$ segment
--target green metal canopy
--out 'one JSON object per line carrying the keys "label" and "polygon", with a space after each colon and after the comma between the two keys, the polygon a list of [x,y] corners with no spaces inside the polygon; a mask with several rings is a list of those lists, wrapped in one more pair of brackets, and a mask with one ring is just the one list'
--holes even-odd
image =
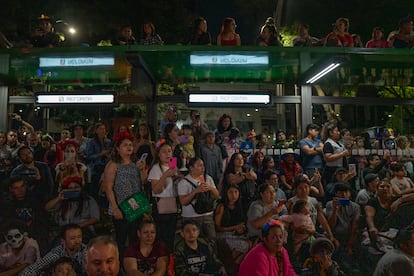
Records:
{"label": "green metal canopy", "polygon": [[[311,77],[333,62],[339,62],[339,67],[328,75],[319,79],[315,83],[333,82],[345,85],[393,85],[410,86],[414,84],[414,49],[377,49],[355,48],[305,47],[259,47],[245,46],[233,47],[211,46],[178,46],[116,46],[83,48],[17,49],[1,50],[0,55],[9,57],[10,68],[7,74],[1,75],[0,81],[7,84],[34,82],[42,80],[53,86],[78,84],[95,86],[104,85],[123,85],[131,83],[131,68],[140,67],[155,83],[188,83],[199,84],[203,83],[238,84],[288,83],[305,84],[307,79]],[[100,58],[113,58],[113,64],[98,65],[94,60]],[[41,64],[41,59],[59,59],[62,63]]]}

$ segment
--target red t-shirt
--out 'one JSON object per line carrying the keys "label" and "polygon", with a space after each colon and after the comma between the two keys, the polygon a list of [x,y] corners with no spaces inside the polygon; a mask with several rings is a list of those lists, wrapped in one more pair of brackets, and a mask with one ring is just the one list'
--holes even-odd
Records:
{"label": "red t-shirt", "polygon": [[126,258],[128,257],[137,259],[137,265],[138,271],[143,272],[153,273],[156,269],[157,263],[157,259],[160,257],[168,256],[169,254],[166,244],[160,241],[156,240],[153,246],[151,253],[146,257],[143,256],[139,249],[139,243],[134,244],[129,246],[125,249],[124,257]]}

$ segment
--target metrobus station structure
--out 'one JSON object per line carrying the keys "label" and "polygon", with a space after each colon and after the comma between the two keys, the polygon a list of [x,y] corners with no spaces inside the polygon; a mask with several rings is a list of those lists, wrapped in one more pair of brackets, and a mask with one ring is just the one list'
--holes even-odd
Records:
{"label": "metrobus station structure", "polygon": [[251,129],[272,136],[278,129],[282,129],[301,138],[308,123],[322,124],[328,120],[337,119],[345,127],[353,131],[354,135],[364,131],[372,131],[371,138],[375,138],[375,130],[381,127],[390,127],[403,134],[414,134],[414,124],[412,119],[414,100],[414,51],[410,49],[381,49],[314,47],[260,47],[242,46],[236,47],[167,45],[163,46],[122,46],[38,49],[5,49],[0,51],[0,130],[9,130],[11,120],[9,113],[19,113],[24,118],[35,118],[38,122],[36,126],[51,132],[59,132],[60,128],[73,122],[75,118],[62,119],[62,113],[71,114],[76,111],[81,120],[91,123],[101,120],[109,121],[118,116],[132,117],[132,121],[146,121],[157,130],[168,104],[177,106],[180,119],[185,120],[191,108],[201,110],[201,117],[214,131],[219,117],[224,113],[230,113],[237,127],[244,133]]}

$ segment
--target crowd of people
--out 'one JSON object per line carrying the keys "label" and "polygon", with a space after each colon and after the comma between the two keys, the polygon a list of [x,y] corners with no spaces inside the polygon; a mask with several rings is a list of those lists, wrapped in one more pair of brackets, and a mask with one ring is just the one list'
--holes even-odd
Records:
{"label": "crowd of people", "polygon": [[[363,42],[363,38],[359,34],[350,32],[350,21],[346,18],[338,18],[332,26],[332,32],[328,33],[325,37],[317,38],[310,34],[310,25],[303,23],[299,25],[298,35],[293,41],[293,46],[314,46],[347,47],[386,48],[413,48],[414,42],[413,19],[409,16],[400,19],[398,23],[399,29],[390,31],[387,37],[385,31],[382,27],[378,26],[373,27],[371,39],[366,38],[366,43]],[[222,26],[216,38],[212,38],[211,34],[207,29],[207,20],[202,17],[198,17],[194,21],[184,37],[178,43],[185,45],[205,45],[238,46],[242,45],[242,38],[236,31],[236,19],[229,17],[223,18]],[[139,39],[135,39],[133,27],[127,24],[120,27],[118,34],[107,40],[101,40],[97,45],[101,46],[120,45],[164,45],[164,41],[157,32],[153,22],[147,21],[142,26]],[[38,19],[38,24],[31,34],[30,41],[23,43],[27,46],[38,47],[56,47],[65,45],[65,34],[55,32],[52,18],[42,14]],[[252,43],[243,43],[247,45],[252,44],[262,46],[283,46],[283,39],[277,27],[273,18],[269,17],[260,28],[256,41]],[[9,48],[13,47],[13,42],[8,41],[6,37],[0,33],[0,45],[5,48]],[[82,45],[89,45],[87,42]],[[17,45],[22,44],[18,41]]]}
{"label": "crowd of people", "polygon": [[[10,114],[16,129],[0,133],[0,171],[1,175],[0,222],[4,239],[0,246],[0,270],[29,275],[60,275],[57,271],[72,271],[70,275],[94,274],[88,270],[112,270],[110,262],[117,266],[115,270],[131,275],[241,275],[342,275],[356,271],[374,273],[375,264],[381,259],[375,274],[382,275],[390,266],[397,271],[413,271],[413,225],[411,204],[414,200],[412,136],[397,135],[385,127],[375,140],[365,133],[355,136],[338,122],[328,122],[322,126],[308,124],[303,140],[280,129],[273,141],[267,133],[257,134],[253,129],[244,133],[237,128],[230,114],[221,115],[214,130],[204,123],[200,111],[192,110],[183,125],[178,124],[177,110],[170,105],[160,125],[159,139],[153,140],[149,124],[141,123],[135,131],[121,124],[110,135],[106,124],[100,122],[94,125],[92,137],[86,137],[84,123],[76,122],[56,135],[35,129],[18,114]],[[143,208],[145,200],[150,207],[132,219],[123,204],[132,198],[136,209]],[[101,252],[90,249],[99,245],[111,245],[116,255],[106,256]],[[89,253],[91,257],[112,259],[108,261],[87,261]],[[267,155],[277,149],[281,154]]]}

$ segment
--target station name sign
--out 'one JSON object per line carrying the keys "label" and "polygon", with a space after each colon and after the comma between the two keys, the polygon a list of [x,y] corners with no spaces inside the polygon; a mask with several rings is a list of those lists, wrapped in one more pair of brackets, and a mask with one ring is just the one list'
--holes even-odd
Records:
{"label": "station name sign", "polygon": [[271,101],[270,94],[264,94],[266,93],[258,94],[257,92],[253,93],[214,93],[210,92],[206,93],[193,93],[189,92],[187,102],[190,105],[195,105],[200,106],[204,105],[208,106],[212,105],[217,106],[225,106],[242,105],[247,106],[256,105],[268,105]]}
{"label": "station name sign", "polygon": [[84,104],[88,105],[93,104],[114,104],[115,100],[114,94],[36,94],[36,104],[43,105],[53,105]]}
{"label": "station name sign", "polygon": [[241,66],[246,65],[252,65],[250,66],[258,65],[263,66],[269,64],[269,58],[267,53],[250,53],[228,54],[219,54],[211,52],[200,52],[194,53],[194,52],[190,54],[190,65],[200,66],[207,65],[233,65],[231,66],[237,65]]}
{"label": "station name sign", "polygon": [[115,62],[114,57],[92,57],[88,56],[80,57],[69,57],[39,57],[39,67],[43,68],[44,67],[78,67],[99,66],[113,66]]}

